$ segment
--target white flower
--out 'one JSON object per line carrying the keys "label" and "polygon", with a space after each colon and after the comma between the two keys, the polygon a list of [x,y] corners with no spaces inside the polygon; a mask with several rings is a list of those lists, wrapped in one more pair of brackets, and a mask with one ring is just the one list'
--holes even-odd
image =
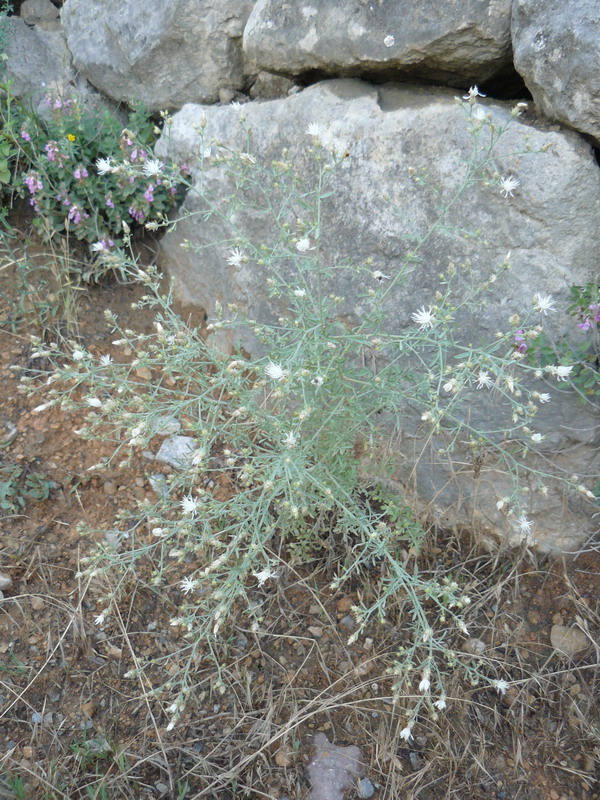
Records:
{"label": "white flower", "polygon": [[389,48],[390,47],[392,47],[395,43],[395,39],[393,35],[387,35],[384,39],[383,41],[385,46]]}
{"label": "white flower", "polygon": [[298,438],[296,434],[290,431],[286,435],[283,440],[283,444],[290,448],[294,447],[297,444]]}
{"label": "white flower", "polygon": [[248,164],[252,164],[250,165],[256,164],[256,157],[249,153],[245,152],[240,152],[239,156],[241,160]]}
{"label": "white flower", "polygon": [[401,739],[403,739],[408,742],[409,741],[413,738],[411,726],[406,726],[405,728],[401,730],[400,734],[399,734]]}
{"label": "white flower", "polygon": [[273,362],[270,362],[267,366],[265,371],[267,376],[273,380],[279,381],[283,379],[285,375],[285,371],[283,369],[280,365]]}
{"label": "white flower", "polygon": [[103,242],[102,241],[98,241],[91,244],[90,248],[92,252],[101,252],[105,250],[105,246]]}
{"label": "white flower", "polygon": [[527,519],[525,515],[522,515],[517,518],[516,523],[519,530],[522,534],[526,535],[530,535],[533,522]]}
{"label": "white flower", "polygon": [[182,499],[180,503],[180,506],[184,514],[193,514],[197,510],[198,504],[198,500],[191,496],[187,496]]}
{"label": "white flower", "polygon": [[293,293],[296,297],[301,297],[299,298],[305,297],[307,293],[305,289],[300,288],[296,288]]}
{"label": "white flower", "polygon": [[113,358],[108,354],[107,354],[100,357],[99,362],[101,366],[107,366],[113,363]]}
{"label": "white flower", "polygon": [[165,165],[157,159],[148,159],[144,162],[143,169],[143,173],[147,178],[157,177],[161,175]]}
{"label": "white flower", "polygon": [[97,616],[94,621],[95,625],[100,626],[104,624],[106,617],[106,612],[103,612]]}
{"label": "white flower", "polygon": [[572,370],[574,366],[552,366],[547,368],[550,373],[556,377],[558,381],[566,381]]}
{"label": "white flower", "polygon": [[240,267],[243,263],[247,262],[247,258],[244,253],[240,248],[234,248],[227,259],[227,264],[236,267]]}
{"label": "white flower", "polygon": [[542,403],[543,404],[549,402],[551,398],[551,395],[547,393],[541,393],[538,398],[541,404]]}
{"label": "white flower", "polygon": [[176,722],[172,721],[167,725],[166,730],[166,732],[169,732],[174,729],[175,725],[175,723]]}
{"label": "white flower", "polygon": [[497,692],[502,696],[504,696],[509,686],[508,682],[501,680],[495,680],[492,685],[495,687]]}
{"label": "white flower", "polygon": [[483,388],[492,388],[494,384],[493,380],[490,377],[488,371],[480,371],[477,380],[478,385],[477,387],[478,389]]}
{"label": "white flower", "polygon": [[254,577],[256,577],[258,581],[260,586],[264,585],[265,582],[270,579],[275,579],[278,577],[277,573],[271,572],[270,568],[266,568],[261,571],[252,573]]}
{"label": "white flower", "polygon": [[189,593],[194,591],[197,586],[197,581],[189,577],[185,577],[180,583],[180,587],[183,593],[187,595]]}
{"label": "white flower", "polygon": [[307,134],[316,138],[320,138],[326,130],[320,123],[313,122],[308,125],[306,132]]}
{"label": "white flower", "polygon": [[320,386],[324,383],[324,379],[321,375],[317,375],[316,377],[311,380],[311,384],[318,386]]}
{"label": "white flower", "polygon": [[436,322],[432,307],[426,309],[423,305],[419,310],[411,315],[411,319],[417,324],[419,325],[419,330],[424,330],[433,327]]}
{"label": "white flower", "polygon": [[419,685],[419,690],[421,693],[425,693],[429,692],[430,686],[430,680],[426,677],[424,676]]}
{"label": "white flower", "polygon": [[75,350],[72,354],[72,357],[74,361],[79,361],[83,360],[86,356],[85,352],[79,350]]}
{"label": "white flower", "polygon": [[382,282],[385,280],[390,280],[391,276],[386,275],[382,272],[379,270],[375,270],[377,271],[372,272],[372,277],[373,279],[379,281],[377,282]]}
{"label": "white flower", "polygon": [[105,175],[113,170],[112,160],[109,156],[108,158],[100,158],[96,160],[95,165],[97,170],[100,175]]}
{"label": "white flower", "polygon": [[472,109],[471,116],[478,121],[482,121],[487,117],[487,113],[484,107],[479,104],[475,104]]}
{"label": "white flower", "polygon": [[95,408],[99,408],[102,407],[102,403],[99,399],[94,397],[89,397],[91,398],[86,398],[86,403],[90,406]]}
{"label": "white flower", "polygon": [[517,188],[521,182],[512,176],[509,176],[505,178],[501,178],[501,192],[504,197],[513,196],[513,190]]}
{"label": "white flower", "polygon": [[442,710],[446,708],[446,702],[443,696],[441,698],[433,703],[433,704],[438,710]]}
{"label": "white flower", "polygon": [[554,307],[555,302],[550,295],[543,295],[538,293],[534,295],[533,302],[534,310],[535,310],[546,315],[548,311],[556,312],[556,309]]}
{"label": "white flower", "polygon": [[543,435],[539,433],[536,433],[531,436],[531,440],[536,443],[540,443],[543,439]]}
{"label": "white flower", "polygon": [[465,100],[474,100],[478,97],[486,97],[486,95],[480,92],[477,86],[475,85],[468,90],[468,94],[462,97]]}
{"label": "white flower", "polygon": [[442,388],[444,389],[442,390],[449,393],[455,391],[457,387],[457,383],[456,379],[451,379],[451,380],[444,384]]}
{"label": "white flower", "polygon": [[297,242],[295,246],[298,251],[303,253],[315,248],[310,246],[310,241],[306,236]]}
{"label": "white flower", "polygon": [[510,500],[508,497],[504,497],[497,501],[496,506],[498,510],[502,510],[503,508],[509,504]]}
{"label": "white flower", "polygon": [[32,413],[40,413],[44,411],[53,405],[53,403],[46,403],[39,405],[32,409]]}

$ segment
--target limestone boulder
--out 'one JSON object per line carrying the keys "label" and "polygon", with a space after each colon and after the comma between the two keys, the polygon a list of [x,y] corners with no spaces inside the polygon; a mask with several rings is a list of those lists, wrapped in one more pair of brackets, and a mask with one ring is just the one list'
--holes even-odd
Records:
{"label": "limestone boulder", "polygon": [[[159,142],[158,155],[191,163],[196,189],[224,214],[232,185],[217,162],[221,145],[245,152],[243,165],[287,162],[308,183],[314,179],[316,131],[325,149],[343,155],[322,212],[321,257],[325,265],[367,265],[362,272],[334,269],[323,292],[340,297],[337,317],[346,328],[361,323],[369,289],[403,271],[403,278],[384,300],[381,309],[387,332],[400,332],[415,324],[412,316],[421,306],[432,307],[444,276],[459,270],[457,303],[481,284],[496,279],[481,305],[456,317],[456,336],[472,348],[506,330],[511,314],[531,315],[534,294],[552,295],[558,311],[542,319],[553,335],[584,335],[564,312],[569,302],[568,286],[596,279],[600,246],[600,175],[590,146],[574,131],[538,130],[528,118],[512,118],[510,105],[483,100],[470,110],[447,90],[392,86],[376,87],[350,78],[322,82],[288,98],[233,107],[187,105],[175,116],[169,135]],[[448,525],[462,526],[515,544],[524,538],[547,550],[574,550],[587,535],[594,506],[578,492],[564,492],[557,483],[547,495],[536,491],[537,479],[528,479],[522,513],[534,523],[530,531],[496,505],[514,489],[508,469],[487,452],[479,453],[457,441],[452,455],[446,450],[447,441],[422,420],[422,408],[408,400],[399,426],[390,433],[380,459],[393,463],[393,481],[422,509]],[[231,258],[231,245],[214,244],[234,235],[258,248],[275,240],[282,230],[264,210],[265,196],[248,188],[247,206],[232,211],[233,229],[226,229],[218,215],[206,217],[207,202],[190,190],[183,210],[192,213],[162,240],[162,263],[174,280],[176,295],[183,307],[202,306],[213,320],[216,304],[233,304],[248,318],[270,323],[289,313],[289,299],[272,298],[267,281],[270,273],[259,263]],[[550,393],[553,401],[540,406],[534,427],[545,439],[530,449],[529,463],[544,472],[577,473],[582,481],[599,468],[597,420],[565,384],[549,377],[533,383],[537,392]],[[464,424],[489,433],[511,427],[506,391],[472,385],[461,411]],[[270,355],[247,328],[220,333],[220,347],[244,347],[248,352]],[[487,161],[481,177],[455,200],[465,176],[466,162],[473,156]],[[487,151],[490,132],[508,126],[492,159]],[[293,259],[283,259],[280,268],[294,287],[296,278]],[[442,226],[432,230],[441,205],[451,204]],[[416,237],[423,237],[415,263],[406,259]],[[304,213],[300,204],[288,221],[293,233]],[[264,185],[269,204],[278,211],[284,204]],[[510,250],[512,269],[504,273],[499,267]]]}
{"label": "limestone boulder", "polygon": [[512,16],[512,34],[515,67],[522,76],[540,111],[546,116],[592,136],[600,145],[600,9],[597,0],[514,0]]}
{"label": "limestone boulder", "polygon": [[90,82],[113,100],[129,103],[140,100],[151,110],[180,108],[186,102],[218,102],[220,89],[240,90],[247,82],[241,45],[243,29],[253,5],[253,0],[166,0],[66,0],[62,9],[62,19],[67,35],[67,41],[77,67]]}
{"label": "limestone boulder", "polygon": [[280,0],[257,0],[244,31],[244,50],[264,69],[289,76],[340,75],[363,77],[379,74],[389,76],[408,75],[456,85],[479,83],[492,76],[510,62],[510,0],[432,0],[424,4],[410,0],[389,0],[385,3],[360,0],[323,0],[313,3],[285,3]]}

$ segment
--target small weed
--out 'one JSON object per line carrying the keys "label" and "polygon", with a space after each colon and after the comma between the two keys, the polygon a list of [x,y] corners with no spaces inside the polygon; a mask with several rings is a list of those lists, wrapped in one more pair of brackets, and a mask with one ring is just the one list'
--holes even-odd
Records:
{"label": "small weed", "polygon": [[31,470],[30,465],[23,465],[3,459],[0,453],[0,509],[11,514],[17,513],[23,510],[29,501],[47,500],[54,485],[45,474]]}

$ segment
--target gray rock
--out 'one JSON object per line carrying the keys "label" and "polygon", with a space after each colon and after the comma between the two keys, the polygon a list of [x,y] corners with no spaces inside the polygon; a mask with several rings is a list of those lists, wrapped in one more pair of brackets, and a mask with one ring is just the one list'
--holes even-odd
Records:
{"label": "gray rock", "polygon": [[7,574],[3,572],[0,572],[0,590],[6,590],[11,588],[13,584],[12,578]]}
{"label": "gray rock", "polygon": [[169,416],[163,416],[154,420],[153,425],[154,434],[161,436],[167,436],[178,433],[181,429],[181,423],[177,418]]}
{"label": "gray rock", "polygon": [[264,71],[260,71],[257,75],[250,89],[250,97],[254,99],[273,99],[287,96],[293,89],[294,85],[293,80]]}
{"label": "gray rock", "polygon": [[283,3],[279,0],[257,0],[244,30],[244,50],[262,69],[290,76],[316,72],[327,75],[363,76],[378,73],[390,76],[409,75],[467,86],[489,78],[510,62],[510,0],[433,0],[425,4],[407,0],[389,0],[384,3],[359,0],[321,0],[317,3]]}
{"label": "gray rock", "polygon": [[[405,270],[405,278],[387,298],[382,309],[387,332],[398,333],[415,324],[410,316],[422,306],[431,306],[440,283],[439,274],[453,264],[465,271],[460,293],[486,282],[511,250],[512,271],[498,274],[484,310],[457,318],[461,342],[493,341],[497,330],[506,330],[512,313],[528,314],[534,293],[552,295],[560,312],[542,318],[556,336],[569,331],[579,336],[574,320],[563,313],[569,302],[568,286],[594,280],[600,243],[600,175],[590,146],[572,131],[540,131],[525,121],[514,120],[498,147],[498,157],[487,177],[464,194],[445,219],[448,227],[479,232],[475,238],[440,231],[420,248],[418,265],[406,265],[410,234],[424,235],[436,218],[438,202],[447,202],[461,182],[472,147],[464,112],[450,91],[389,86],[377,87],[355,80],[324,81],[288,98],[234,108],[187,105],[175,116],[169,135],[158,143],[159,156],[192,163],[197,178],[218,203],[232,190],[220,167],[205,156],[219,153],[209,142],[218,140],[235,149],[248,150],[245,128],[253,129],[252,154],[264,163],[283,158],[302,176],[314,175],[313,136],[306,135],[309,123],[323,125],[322,142],[347,154],[338,169],[333,192],[323,206],[320,247],[323,264],[373,264],[357,277],[355,271],[335,270],[324,291],[345,298],[338,305],[338,317],[346,326],[359,323],[367,307],[363,290],[378,286],[371,269],[389,276]],[[516,529],[515,518],[496,509],[498,500],[513,493],[512,478],[486,454],[479,477],[474,473],[472,452],[458,448],[452,457],[437,452],[446,443],[421,422],[421,409],[407,402],[400,429],[390,436],[377,457],[392,464],[396,488],[443,525],[467,527],[487,539],[498,537],[517,545],[526,533]],[[272,323],[287,312],[289,301],[269,296],[265,270],[249,263],[228,263],[228,249],[213,244],[226,237],[220,217],[199,222],[196,215],[185,220],[162,240],[162,262],[174,279],[176,298],[214,313],[216,303],[235,305],[246,318]],[[561,383],[540,381],[531,388],[552,394],[552,402],[539,407],[534,430],[546,436],[527,463],[547,473],[548,459],[564,474],[580,473],[584,463],[592,474],[598,461],[596,420]],[[547,498],[537,492],[532,478],[525,512],[535,522],[531,533],[540,549],[557,550],[576,548],[586,536],[593,507],[579,494],[565,496],[554,483]],[[495,392],[473,390],[465,396],[460,414],[479,431],[511,426],[508,404],[501,405]],[[236,211],[236,230],[255,247],[272,243],[276,228],[259,209],[260,197],[252,195],[247,208]],[[247,328],[221,331],[214,340],[224,349],[241,345],[251,353],[269,355]],[[511,105],[484,101],[479,105],[497,127],[508,124]],[[520,182],[509,198],[500,192],[499,175],[516,177]],[[426,170],[430,184],[440,189],[440,201],[412,178]],[[196,194],[190,192],[184,207],[195,214],[205,208]],[[291,258],[286,273],[293,286],[297,278]],[[184,246],[188,240],[202,249],[199,254]],[[196,132],[204,125],[204,139]]]}
{"label": "gray rock", "polygon": [[513,4],[512,31],[515,67],[522,76],[540,111],[548,117],[591,135],[600,144],[600,16],[597,0],[515,0]]}
{"label": "gray rock", "polygon": [[362,751],[356,746],[343,747],[330,743],[325,733],[318,733],[313,737],[314,754],[306,768],[311,786],[310,800],[343,800],[346,791],[353,783],[355,778],[359,776],[363,770]]}
{"label": "gray rock", "polygon": [[175,0],[157,2],[142,0],[66,0],[62,10],[62,18],[69,46],[77,66],[91,83],[114,100],[128,102],[141,101],[151,110],[180,108],[185,102],[217,102],[220,88],[243,89],[246,79],[241,43],[244,25],[253,4],[252,0]]}
{"label": "gray rock", "polygon": [[155,457],[155,460],[169,465],[176,468],[187,468],[190,464],[192,456],[197,447],[197,441],[191,437],[181,436],[172,436],[164,441]]}
{"label": "gray rock", "polygon": [[160,497],[168,497],[170,492],[166,476],[162,473],[157,473],[150,476],[148,480],[153,491]]}
{"label": "gray rock", "polygon": [[367,778],[362,778],[359,782],[357,791],[358,797],[362,800],[366,800],[371,797],[372,797],[375,792],[375,788],[372,782]]}
{"label": "gray rock", "polygon": [[22,4],[19,11],[20,17],[29,25],[38,25],[41,23],[47,23],[59,20],[60,13],[57,7],[52,4],[49,0],[25,0]]}
{"label": "gray rock", "polygon": [[590,640],[583,631],[576,627],[570,627],[556,624],[552,626],[550,633],[550,639],[552,646],[556,650],[569,658],[575,658],[584,656],[590,649]]}
{"label": "gray rock", "polygon": [[6,78],[12,81],[11,91],[16,97],[24,99],[44,119],[48,119],[52,113],[49,98],[56,96],[62,98],[70,98],[75,97],[90,110],[103,110],[108,108],[114,112],[115,108],[92,88],[82,76],[77,75],[73,67],[70,53],[67,47],[64,32],[60,26],[46,29],[41,21],[32,28],[21,18],[15,16],[5,19],[8,35]]}

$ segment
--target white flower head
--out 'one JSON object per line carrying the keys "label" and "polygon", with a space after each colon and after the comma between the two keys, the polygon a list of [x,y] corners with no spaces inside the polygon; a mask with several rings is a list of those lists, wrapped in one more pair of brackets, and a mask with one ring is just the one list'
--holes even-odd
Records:
{"label": "white flower head", "polygon": [[464,100],[475,101],[477,97],[486,97],[486,95],[480,92],[476,85],[469,89],[467,94],[463,97]]}
{"label": "white flower head", "polygon": [[400,734],[400,738],[408,742],[413,738],[411,725],[407,725],[404,729],[401,730]]}
{"label": "white flower head", "polygon": [[72,359],[75,361],[79,361],[83,360],[86,356],[86,352],[79,350],[74,350],[72,354]]}
{"label": "white flower head", "polygon": [[538,398],[540,402],[540,403],[544,404],[550,402],[551,396],[549,393],[541,393]]}
{"label": "white flower head", "polygon": [[430,682],[429,678],[424,676],[419,685],[419,691],[422,693],[428,693],[430,689]]}
{"label": "white flower head", "polygon": [[493,685],[499,695],[504,696],[506,692],[509,687],[509,683],[504,680],[495,680],[492,685]]}
{"label": "white flower head", "polygon": [[379,270],[375,270],[372,274],[372,278],[377,281],[381,283],[386,280],[390,280],[391,276],[386,275],[382,272]]}
{"label": "white flower head", "polygon": [[322,137],[326,130],[320,123],[312,122],[308,125],[306,132],[308,136],[312,136],[318,139]]}
{"label": "white flower head", "polygon": [[90,248],[92,252],[102,252],[105,250],[105,246],[103,242],[102,241],[98,241],[91,244]]}
{"label": "white flower head", "polygon": [[535,443],[539,443],[543,440],[544,436],[540,433],[535,433],[531,436],[531,440]]}
{"label": "white flower head", "polygon": [[286,435],[283,440],[283,444],[284,444],[289,448],[295,447],[298,441],[298,437],[294,432],[290,431]]}
{"label": "white flower head", "polygon": [[227,259],[227,264],[239,268],[242,264],[247,262],[247,258],[245,255],[243,250],[239,248],[235,248],[230,251],[230,255]]}
{"label": "white flower head", "polygon": [[533,298],[533,304],[534,310],[547,316],[548,311],[556,312],[556,309],[554,308],[555,302],[550,295],[544,295],[536,293]]}
{"label": "white flower head", "polygon": [[324,377],[320,375],[316,375],[311,381],[311,385],[319,386],[323,385],[324,381]]}
{"label": "white flower head", "polygon": [[308,237],[304,237],[297,242],[295,246],[298,252],[303,253],[316,248],[311,247],[310,241]]}
{"label": "white flower head", "polygon": [[411,315],[411,319],[417,324],[419,325],[419,330],[425,330],[433,327],[436,321],[432,306],[427,309],[423,305],[419,310]]}
{"label": "white flower head", "polygon": [[95,397],[88,397],[90,398],[86,398],[86,403],[90,406],[95,408],[99,408],[102,407],[102,401]]}
{"label": "white flower head", "polygon": [[395,39],[393,35],[388,35],[384,38],[383,42],[386,47],[392,47],[395,43]]}
{"label": "white flower head", "polygon": [[146,177],[150,178],[157,177],[161,176],[165,166],[160,160],[156,159],[148,159],[144,162],[143,169],[143,173]]}
{"label": "white flower head", "polygon": [[446,701],[444,697],[443,696],[432,704],[439,710],[443,710],[447,707]]}
{"label": "white flower head", "polygon": [[277,381],[281,381],[285,376],[285,372],[283,368],[278,363],[270,362],[267,366],[265,371],[268,378]]}
{"label": "white flower head", "polygon": [[98,158],[95,163],[96,169],[100,175],[104,175],[114,170],[111,157],[106,158]]}
{"label": "white flower head", "polygon": [[252,573],[254,577],[256,577],[259,583],[259,586],[263,586],[266,581],[270,579],[275,579],[279,577],[277,573],[270,570],[270,568],[266,568],[261,571]]}
{"label": "white flower head", "polygon": [[97,616],[94,621],[95,625],[99,626],[103,625],[106,619],[106,612],[103,612]]}
{"label": "white flower head", "polygon": [[182,592],[187,595],[188,593],[193,592],[196,588],[198,584],[197,580],[193,579],[189,577],[185,577],[180,583],[180,587]]}
{"label": "white flower head", "polygon": [[494,383],[490,376],[488,372],[481,370],[479,373],[477,380],[478,385],[477,387],[478,389],[483,388],[493,388]]}
{"label": "white flower head", "polygon": [[198,507],[198,500],[190,496],[186,496],[181,500],[180,505],[183,513],[187,515],[194,514]]}
{"label": "white flower head", "polygon": [[305,297],[307,293],[306,289],[300,288],[296,288],[293,293],[296,297],[301,297],[299,298]]}
{"label": "white flower head", "polygon": [[525,515],[520,515],[516,520],[516,524],[518,528],[519,532],[527,536],[531,535],[531,530],[533,525],[533,521],[527,519]]}
{"label": "white flower head", "polygon": [[103,366],[109,366],[112,362],[113,364],[113,359],[111,355],[108,354],[104,354],[106,355],[101,356],[99,360],[100,365]]}
{"label": "white flower head", "polygon": [[513,191],[520,185],[520,181],[511,175],[510,175],[505,178],[501,178],[500,182],[501,186],[501,192],[504,197],[513,196]]}
{"label": "white flower head", "polygon": [[552,366],[548,368],[548,371],[557,378],[558,381],[566,381],[572,370],[574,366]]}
{"label": "white flower head", "polygon": [[475,104],[472,109],[471,115],[473,119],[478,121],[482,121],[486,118],[487,114],[486,110],[483,106],[479,104]]}

